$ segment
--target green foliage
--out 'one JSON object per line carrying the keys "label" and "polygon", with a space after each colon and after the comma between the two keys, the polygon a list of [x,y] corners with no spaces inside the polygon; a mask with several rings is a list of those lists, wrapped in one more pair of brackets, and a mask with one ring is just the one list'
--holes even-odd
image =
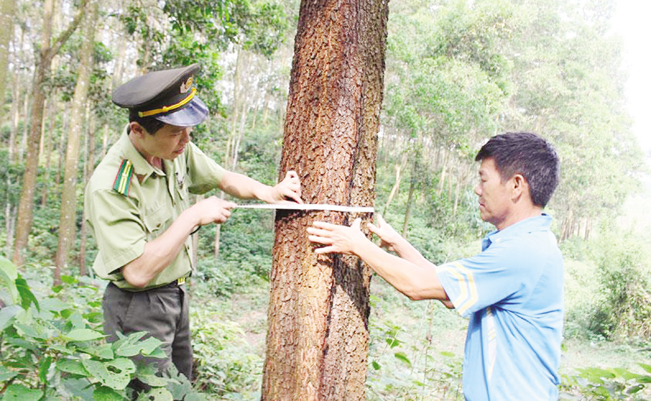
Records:
{"label": "green foliage", "polygon": [[[447,351],[441,351],[443,344],[442,334],[450,330],[459,332],[464,329],[463,320],[448,311],[437,301],[413,302],[408,300],[384,282],[375,281],[372,286],[370,328],[371,340],[370,345],[367,387],[369,399],[401,399],[416,400],[441,399],[462,400],[461,381],[462,359],[458,353]],[[462,349],[459,342],[458,351]]]}
{"label": "green foliage", "polygon": [[[98,328],[102,317],[97,311],[100,302],[70,303],[63,300],[77,289],[70,290],[63,286],[53,288],[54,294],[46,297],[37,297],[12,263],[4,258],[0,258],[0,301],[5,305],[0,312],[0,384],[3,400],[22,399],[92,399],[121,400],[130,395],[131,389],[127,387],[131,380],[137,378],[151,386],[150,395],[155,395],[155,399],[171,399],[171,389],[179,388],[179,377],[158,378],[154,365],[136,365],[131,358],[137,356],[157,359],[167,357],[160,347],[160,341],[141,332],[121,337],[110,345],[102,341],[104,336]],[[72,277],[64,276],[63,280],[68,284],[97,294],[97,288],[81,284]],[[76,299],[80,300],[78,292]]]}
{"label": "green foliage", "polygon": [[592,367],[580,369],[580,374],[573,376],[564,376],[562,387],[565,391],[577,392],[592,399],[607,401],[616,400],[644,400],[648,399],[649,393],[645,391],[651,382],[651,365],[642,364],[638,364],[645,370],[646,374],[637,374],[621,368],[614,368],[604,369]]}
{"label": "green foliage", "polygon": [[648,277],[651,272],[651,255],[648,251],[648,241],[636,234],[624,231],[611,224],[603,227],[600,235],[590,241],[573,240],[563,244],[563,251],[566,256],[566,298],[568,334],[595,337],[611,340],[621,340],[632,343],[646,343],[651,333],[651,282]]}
{"label": "green foliage", "polygon": [[222,312],[203,304],[201,308],[195,307],[192,312],[193,348],[195,356],[196,381],[195,385],[199,390],[216,396],[220,399],[252,399],[260,397],[259,392],[261,378],[263,358],[255,352],[247,343],[244,331],[238,324],[225,318]]}

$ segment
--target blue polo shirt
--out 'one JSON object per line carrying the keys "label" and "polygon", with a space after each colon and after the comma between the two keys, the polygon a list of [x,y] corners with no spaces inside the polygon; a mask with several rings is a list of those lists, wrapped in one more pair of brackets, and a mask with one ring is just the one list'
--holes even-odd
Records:
{"label": "blue polo shirt", "polygon": [[545,214],[521,221],[502,230],[490,233],[483,241],[481,254],[437,267],[437,274],[447,294],[458,312],[469,319],[464,358],[463,390],[467,401],[494,400],[558,400],[559,371],[563,318],[563,260],[554,235],[550,230],[551,217]]}

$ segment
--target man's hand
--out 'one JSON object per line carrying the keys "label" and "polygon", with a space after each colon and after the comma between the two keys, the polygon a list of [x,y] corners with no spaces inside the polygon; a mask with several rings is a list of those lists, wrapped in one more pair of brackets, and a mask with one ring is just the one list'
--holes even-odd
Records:
{"label": "man's hand", "polygon": [[313,223],[313,227],[309,227],[306,231],[310,234],[308,238],[310,241],[326,246],[315,249],[315,253],[320,254],[331,253],[354,254],[354,247],[355,245],[368,240],[360,229],[361,219],[356,219],[350,227],[321,222],[317,221]]}
{"label": "man's hand", "polygon": [[377,216],[378,220],[378,227],[371,223],[368,223],[368,227],[370,231],[379,237],[381,241],[381,247],[384,247],[391,251],[395,251],[395,245],[404,238],[399,234],[378,214]]}
{"label": "man's hand", "polygon": [[211,196],[196,203],[186,211],[191,214],[190,218],[195,220],[195,225],[201,226],[212,223],[222,224],[227,221],[231,214],[231,209],[235,207],[236,204],[219,198],[215,196]]}
{"label": "man's hand", "polygon": [[301,198],[301,186],[298,174],[294,171],[289,171],[283,180],[275,186],[271,188],[271,195],[267,203],[291,203],[287,200],[290,199],[297,203],[302,204],[303,202]]}

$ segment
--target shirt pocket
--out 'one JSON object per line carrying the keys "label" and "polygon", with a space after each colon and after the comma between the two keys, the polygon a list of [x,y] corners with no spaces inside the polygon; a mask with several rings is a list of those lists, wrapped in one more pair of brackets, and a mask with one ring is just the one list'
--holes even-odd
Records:
{"label": "shirt pocket", "polygon": [[171,213],[165,208],[163,204],[157,204],[151,208],[146,210],[144,217],[144,222],[148,235],[148,239],[155,238],[161,234],[167,228],[168,222],[171,218]]}

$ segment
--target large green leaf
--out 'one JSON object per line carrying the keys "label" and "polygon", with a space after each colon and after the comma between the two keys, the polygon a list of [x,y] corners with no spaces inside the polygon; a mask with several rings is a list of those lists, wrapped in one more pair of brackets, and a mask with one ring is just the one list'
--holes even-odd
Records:
{"label": "large green leaf", "polygon": [[72,308],[72,306],[56,298],[46,298],[41,301],[40,306],[42,310],[50,311],[55,312],[60,312],[63,310]]}
{"label": "large green leaf", "polygon": [[92,397],[94,401],[123,401],[124,397],[113,389],[108,387],[101,386],[94,390]]}
{"label": "large green leaf", "polygon": [[133,362],[129,359],[124,358],[120,358],[113,361],[105,362],[100,362],[92,360],[88,360],[84,359],[82,362],[84,367],[93,377],[97,381],[103,385],[116,390],[123,390],[127,386],[131,379],[131,374],[135,372],[136,368]]}
{"label": "large green leaf", "polygon": [[48,356],[47,356],[40,361],[39,366],[39,378],[41,382],[47,385],[47,377],[50,367],[52,364],[52,357]]}
{"label": "large green leaf", "polygon": [[88,347],[79,350],[88,354],[95,356],[102,359],[114,359],[115,356],[112,348],[110,343],[108,344],[104,344],[96,346]]}
{"label": "large green leaf", "polygon": [[137,378],[144,383],[152,387],[165,387],[168,383],[170,379],[162,378],[158,376],[155,374],[139,374],[138,373]]}
{"label": "large green leaf", "polygon": [[91,384],[87,378],[68,377],[62,380],[63,385],[68,392],[82,400],[91,400],[93,397],[93,392],[94,388]]}
{"label": "large green leaf", "polygon": [[18,375],[18,373],[13,371],[8,370],[7,368],[1,365],[0,366],[0,383],[1,383],[5,382]]}
{"label": "large green leaf", "polygon": [[83,376],[88,376],[89,374],[82,364],[81,360],[66,359],[62,359],[56,362],[56,366],[59,371]]}
{"label": "large green leaf", "polygon": [[104,335],[97,331],[89,329],[77,329],[73,330],[67,334],[62,336],[65,340],[72,341],[87,341],[99,339],[104,337]]}
{"label": "large green leaf", "polygon": [[116,355],[127,357],[135,356],[140,354],[157,358],[166,358],[165,353],[153,352],[161,345],[161,341],[153,337],[150,337],[143,341],[139,341],[140,335],[132,338],[131,336],[115,350]]}
{"label": "large green leaf", "polygon": [[6,328],[11,325],[15,317],[23,310],[21,306],[15,305],[11,305],[0,309],[0,332]]}
{"label": "large green leaf", "polygon": [[0,257],[0,286],[4,287],[8,289],[12,299],[13,304],[19,301],[19,294],[16,286],[15,281],[18,276],[16,267],[13,263],[4,257]]}
{"label": "large green leaf", "polygon": [[38,401],[43,395],[43,391],[39,390],[33,389],[28,388],[20,384],[13,384],[8,386],[6,390],[2,399],[4,401]]}
{"label": "large green leaf", "polygon": [[164,388],[155,388],[144,394],[142,394],[138,397],[138,401],[142,400],[161,401],[172,401],[174,400],[173,396],[171,392]]}
{"label": "large green leaf", "polygon": [[40,309],[39,303],[37,299],[31,291],[26,281],[19,276],[15,281],[17,289],[20,295],[21,300],[21,304],[24,309],[28,309],[31,304],[34,304],[39,311]]}

